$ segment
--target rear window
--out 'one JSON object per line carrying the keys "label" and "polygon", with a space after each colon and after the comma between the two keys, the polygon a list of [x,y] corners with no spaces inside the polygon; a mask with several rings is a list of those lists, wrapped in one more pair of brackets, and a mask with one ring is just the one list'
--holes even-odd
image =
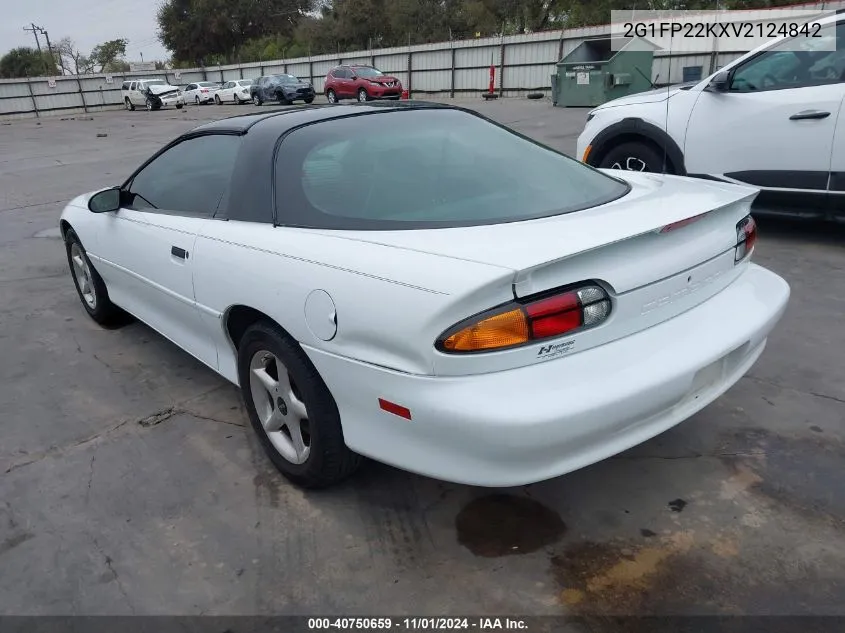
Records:
{"label": "rear window", "polygon": [[600,205],[627,194],[629,185],[474,115],[458,110],[398,110],[331,120],[306,126],[287,134],[279,149],[275,168],[277,221],[282,224],[316,228],[366,230],[429,228],[494,224],[558,215]]}

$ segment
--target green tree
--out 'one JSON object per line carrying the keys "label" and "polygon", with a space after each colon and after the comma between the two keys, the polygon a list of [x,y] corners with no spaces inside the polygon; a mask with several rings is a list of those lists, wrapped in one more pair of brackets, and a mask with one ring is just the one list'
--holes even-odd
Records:
{"label": "green tree", "polygon": [[272,35],[291,37],[303,15],[313,7],[313,0],[167,0],[159,7],[157,15],[160,41],[173,53],[175,59],[192,61],[199,64],[206,64],[237,59],[239,49],[250,40]]}
{"label": "green tree", "polygon": [[125,64],[124,59],[129,41],[124,38],[115,39],[107,41],[94,47],[89,57],[94,63],[100,67],[100,72],[117,72],[122,71]]}
{"label": "green tree", "polygon": [[60,74],[55,62],[47,52],[40,53],[35,49],[28,47],[18,47],[10,51],[0,59],[0,78],[16,78],[38,76],[49,76]]}

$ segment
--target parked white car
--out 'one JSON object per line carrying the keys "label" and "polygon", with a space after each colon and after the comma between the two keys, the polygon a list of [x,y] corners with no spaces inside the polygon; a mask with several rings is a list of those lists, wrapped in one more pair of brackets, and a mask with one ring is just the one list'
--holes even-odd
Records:
{"label": "parked white car", "polygon": [[845,212],[845,14],[820,19],[819,38],[800,37],[770,42],[747,54],[700,82],[646,92],[611,101],[590,111],[585,129],[578,139],[578,157],[596,167],[670,173],[745,184],[761,189],[754,206],[755,213],[771,213],[844,220]]}
{"label": "parked white car", "polygon": [[169,84],[163,79],[143,79],[136,80],[124,81],[121,87],[121,93],[124,105],[127,110],[134,110],[137,106],[145,107],[149,110],[156,110],[171,105],[179,109],[186,103],[178,87]]}
{"label": "parked white car", "polygon": [[515,486],[555,477],[619,453],[680,423],[720,396],[753,366],[785,309],[791,290],[781,277],[751,262],[757,233],[749,210],[756,191],[747,187],[661,175],[596,170],[504,128],[469,110],[442,105],[396,102],[268,112],[210,122],[174,140],[144,164],[121,186],[79,196],[66,205],[59,221],[72,277],[84,309],[96,322],[105,323],[122,307],[240,388],[251,423],[276,468],[301,486],[326,486],[351,474],[363,455],[418,473],[477,486]]}
{"label": "parked white car", "polygon": [[214,100],[217,105],[228,103],[242,104],[251,100],[250,93],[250,86],[252,83],[252,79],[240,79],[231,81],[224,83],[222,87],[214,96]]}
{"label": "parked white car", "polygon": [[220,84],[215,82],[205,81],[188,84],[184,90],[184,96],[186,103],[193,103],[197,105],[210,103],[214,100],[214,96],[220,88]]}

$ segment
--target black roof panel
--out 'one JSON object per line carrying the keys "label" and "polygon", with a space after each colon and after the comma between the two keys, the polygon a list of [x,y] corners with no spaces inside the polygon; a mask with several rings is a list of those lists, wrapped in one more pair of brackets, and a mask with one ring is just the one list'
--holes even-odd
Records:
{"label": "black roof panel", "polygon": [[256,113],[234,116],[200,125],[191,132],[212,131],[246,133],[254,126],[262,123],[261,127],[272,127],[274,133],[282,133],[286,130],[303,124],[351,115],[393,110],[433,108],[448,109],[462,109],[444,104],[411,100],[398,100],[396,101],[381,101],[366,103],[303,106],[299,107],[281,107]]}

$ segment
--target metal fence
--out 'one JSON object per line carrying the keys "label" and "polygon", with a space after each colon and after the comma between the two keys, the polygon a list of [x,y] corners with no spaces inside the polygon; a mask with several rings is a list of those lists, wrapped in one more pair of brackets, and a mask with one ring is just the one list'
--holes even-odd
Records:
{"label": "metal fence", "polygon": [[[284,72],[310,80],[318,93],[322,93],[325,76],[331,68],[342,63],[358,63],[369,64],[398,77],[413,97],[432,95],[453,97],[487,90],[489,80],[489,68],[493,64],[496,74],[495,89],[500,96],[519,96],[532,91],[551,92],[551,75],[556,72],[556,63],[584,40],[610,35],[609,24],[595,27],[541,32],[522,35],[446,42],[356,52],[183,70],[151,71],[109,75],[104,74],[0,80],[0,118],[31,117],[52,114],[71,114],[121,107],[124,102],[120,89],[123,82],[135,78],[161,78],[175,85],[183,86],[196,81],[226,81]],[[746,50],[716,51],[712,40],[683,39],[675,49],[656,51],[651,80],[658,85],[680,82],[690,77],[705,76],[737,58]],[[830,11],[845,8],[845,0],[800,5],[810,11]],[[767,10],[746,11],[744,20],[766,20]]]}

